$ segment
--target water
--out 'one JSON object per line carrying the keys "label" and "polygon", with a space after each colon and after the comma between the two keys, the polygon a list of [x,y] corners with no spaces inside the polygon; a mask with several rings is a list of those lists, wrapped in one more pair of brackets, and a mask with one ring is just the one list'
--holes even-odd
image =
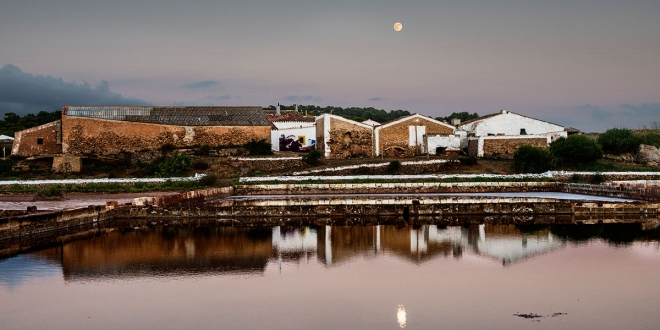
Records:
{"label": "water", "polygon": [[660,301],[660,230],[633,225],[537,226],[506,226],[483,225],[466,227],[421,226],[417,227],[376,226],[368,227],[182,228],[119,230],[93,238],[18,256],[0,261],[0,329],[189,329],[436,329],[656,329],[660,317],[656,307]]}

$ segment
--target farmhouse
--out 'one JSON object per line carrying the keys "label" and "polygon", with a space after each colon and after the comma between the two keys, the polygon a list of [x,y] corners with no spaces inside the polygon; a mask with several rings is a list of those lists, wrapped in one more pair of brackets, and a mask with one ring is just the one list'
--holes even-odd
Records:
{"label": "farmhouse", "polygon": [[373,157],[373,128],[372,126],[331,114],[324,114],[316,117],[316,129],[317,143],[316,147],[326,158],[333,159],[342,159],[364,157]]}
{"label": "farmhouse", "polygon": [[296,110],[281,110],[278,103],[276,110],[262,110],[266,117],[272,125],[271,132],[272,150],[277,151],[297,151],[301,148],[308,148],[316,145],[316,133],[315,118],[304,116]]}
{"label": "farmhouse", "polygon": [[563,126],[525,116],[502,109],[499,113],[490,114],[464,122],[459,126],[460,130],[465,132],[465,139],[461,142],[461,146],[467,149],[470,156],[480,157],[512,158],[515,151],[522,145],[530,145],[538,147],[546,147],[557,138],[567,136],[567,131]]}
{"label": "farmhouse", "polygon": [[427,135],[453,135],[455,129],[453,126],[419,114],[414,114],[409,116],[399,118],[382,124],[382,125],[375,127],[375,153],[377,156],[382,155],[389,157],[412,157],[416,155],[428,152],[429,147],[425,143]]}

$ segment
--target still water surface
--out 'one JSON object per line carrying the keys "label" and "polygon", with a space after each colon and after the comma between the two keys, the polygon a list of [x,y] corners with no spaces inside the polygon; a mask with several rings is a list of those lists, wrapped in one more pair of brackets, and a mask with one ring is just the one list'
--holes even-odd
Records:
{"label": "still water surface", "polygon": [[660,319],[657,307],[660,302],[660,230],[636,225],[609,225],[533,227],[481,225],[466,227],[421,226],[417,227],[375,226],[367,227],[181,228],[119,230],[90,239],[18,256],[0,261],[0,329],[408,329],[657,329]]}

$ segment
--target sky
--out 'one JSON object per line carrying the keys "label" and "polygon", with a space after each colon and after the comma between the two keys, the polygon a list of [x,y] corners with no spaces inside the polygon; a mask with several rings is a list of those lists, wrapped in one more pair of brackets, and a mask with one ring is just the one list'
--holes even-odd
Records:
{"label": "sky", "polygon": [[[395,1],[391,0],[333,1],[303,0],[129,0],[28,0],[4,2],[0,7],[0,114],[51,111],[66,105],[226,105],[314,104],[319,106],[372,107],[388,110],[402,109],[435,117],[463,111],[482,115],[507,110],[587,131],[603,131],[612,127],[644,128],[660,124],[660,1],[570,0],[463,0],[457,1],[423,0]],[[403,23],[403,30],[397,33],[393,28],[395,21]]]}

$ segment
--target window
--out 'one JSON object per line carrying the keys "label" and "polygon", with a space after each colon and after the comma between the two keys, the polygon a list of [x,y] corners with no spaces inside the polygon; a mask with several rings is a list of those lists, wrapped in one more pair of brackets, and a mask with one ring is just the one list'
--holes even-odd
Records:
{"label": "window", "polygon": [[37,138],[37,145],[43,145],[43,138]]}
{"label": "window", "polygon": [[521,128],[520,131],[520,135],[527,135],[526,130],[525,128]]}

